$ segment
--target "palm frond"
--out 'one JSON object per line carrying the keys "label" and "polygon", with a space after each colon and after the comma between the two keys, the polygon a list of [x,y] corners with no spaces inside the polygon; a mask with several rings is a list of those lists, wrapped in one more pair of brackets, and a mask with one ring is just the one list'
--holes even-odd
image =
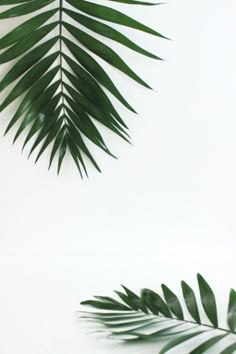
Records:
{"label": "palm frond", "polygon": [[[138,30],[160,38],[165,38],[163,35],[119,11],[107,6],[84,0],[0,0],[0,5],[10,5],[7,9],[0,13],[0,20],[26,16],[31,16],[0,39],[0,64],[14,61],[0,82],[0,93],[17,81],[15,85],[0,104],[0,112],[4,111],[11,103],[17,99],[17,107],[6,128],[5,135],[17,122],[19,126],[14,138],[14,143],[23,132],[27,132],[23,147],[24,148],[32,138],[33,142],[29,156],[38,148],[36,162],[48,147],[52,145],[49,168],[57,155],[59,173],[65,154],[69,152],[81,175],[88,175],[85,160],[89,160],[96,169],[101,171],[89,149],[87,139],[110,156],[114,157],[104,140],[100,131],[99,125],[103,126],[129,143],[128,128],[123,119],[115,108],[107,92],[114,96],[119,102],[129,110],[136,113],[110,78],[105,69],[99,62],[98,57],[144,87],[151,88],[148,84],[128,66],[124,60],[110,47],[92,33],[120,44],[136,52],[152,59],[161,60],[158,56],[144,49],[112,26],[116,24]],[[152,6],[160,4],[133,0],[107,0],[108,5],[114,2],[130,5],[145,5]]]}
{"label": "palm frond", "polygon": [[[214,350],[210,353],[225,354],[235,353],[236,349],[236,293],[233,289],[230,292],[227,316],[228,328],[220,328],[218,321],[218,315],[216,301],[214,293],[210,286],[202,276],[198,274],[197,279],[201,305],[199,306],[194,290],[185,282],[182,280],[181,285],[185,306],[182,305],[178,297],[166,285],[162,284],[162,288],[163,296],[149,289],[143,289],[140,295],[136,294],[128,288],[123,287],[123,291],[116,291],[119,300],[109,297],[97,296],[93,299],[82,302],[82,305],[89,306],[97,311],[85,311],[81,312],[81,318],[100,324],[104,327],[101,331],[109,334],[110,338],[120,339],[127,341],[138,339],[149,340],[147,339],[168,340],[168,344],[160,351],[160,354],[168,353],[172,349],[178,349],[178,353],[189,354],[197,354],[206,353],[209,349]],[[202,307],[210,323],[203,323],[201,317]],[[186,352],[180,345],[190,345],[191,350]],[[188,316],[184,315],[187,310]]]}

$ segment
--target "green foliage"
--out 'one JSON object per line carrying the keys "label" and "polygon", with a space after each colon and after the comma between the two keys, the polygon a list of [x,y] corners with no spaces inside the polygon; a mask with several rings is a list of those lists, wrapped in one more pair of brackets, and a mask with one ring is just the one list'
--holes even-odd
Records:
{"label": "green foliage", "polygon": [[[99,124],[104,126],[124,140],[129,142],[128,128],[108,96],[107,91],[111,94],[130,111],[136,112],[119,91],[97,59],[98,57],[143,86],[150,88],[126,63],[118,54],[105,43],[104,38],[117,42],[142,55],[159,60],[160,58],[139,46],[109,24],[114,23],[150,34],[162,38],[166,38],[159,33],[130,17],[110,7],[83,0],[0,0],[0,5],[9,5],[9,9],[0,12],[0,20],[29,15],[30,19],[23,22],[0,39],[0,65],[14,60],[9,70],[0,81],[0,92],[2,92],[17,80],[16,84],[0,105],[0,113],[16,99],[20,100],[17,108],[6,129],[6,134],[17,122],[19,126],[14,138],[14,143],[21,134],[28,130],[23,147],[33,138],[33,142],[29,156],[37,148],[39,148],[36,161],[48,147],[52,145],[49,167],[56,155],[58,159],[58,174],[67,151],[69,151],[82,177],[87,174],[85,159],[90,161],[99,172],[100,169],[89,150],[86,138],[109,155],[114,157],[107,146],[99,130]],[[108,4],[115,2],[131,5],[147,5],[152,6],[157,4],[131,0],[107,0]],[[98,34],[101,39],[91,33]]]}
{"label": "green foliage", "polygon": [[[150,289],[143,289],[140,295],[137,295],[127,288],[123,286],[124,292],[116,291],[116,293],[120,299],[119,301],[110,297],[105,297],[97,296],[92,300],[83,301],[81,305],[92,306],[96,311],[87,311],[81,312],[81,317],[85,319],[102,325],[105,327],[102,331],[108,332],[110,338],[132,341],[136,339],[148,340],[149,339],[163,341],[168,339],[168,344],[158,353],[161,354],[167,353],[172,349],[178,350],[176,352],[184,354],[198,354],[207,353],[210,348],[210,353],[225,354],[236,353],[236,292],[231,290],[229,298],[227,317],[228,328],[219,328],[216,300],[213,291],[204,278],[199,273],[197,277],[201,306],[198,305],[197,298],[193,290],[186,282],[182,281],[181,285],[184,301],[186,306],[182,306],[178,297],[164,284],[162,286],[163,297]],[[203,308],[205,314],[209,320],[209,323],[202,323],[200,314]],[[186,351],[181,346],[183,344],[189,346],[190,350]]]}

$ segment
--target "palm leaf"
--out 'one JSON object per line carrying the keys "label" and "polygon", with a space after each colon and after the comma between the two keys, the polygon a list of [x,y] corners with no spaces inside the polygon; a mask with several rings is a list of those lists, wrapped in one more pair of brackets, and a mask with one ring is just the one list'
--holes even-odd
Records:
{"label": "palm leaf", "polygon": [[[178,297],[164,284],[162,284],[163,297],[152,290],[146,289],[142,289],[140,296],[123,286],[125,292],[115,291],[121,301],[108,297],[96,296],[94,300],[82,301],[82,305],[89,306],[96,310],[81,312],[81,318],[97,323],[103,326],[101,331],[109,334],[109,337],[123,340],[148,339],[163,341],[168,339],[168,343],[160,352],[160,354],[168,353],[170,350],[175,349],[184,354],[199,354],[206,353],[210,348],[212,353],[223,354],[234,353],[236,349],[236,292],[231,289],[227,314],[228,328],[220,328],[218,322],[216,300],[213,290],[202,276],[198,274],[197,279],[201,305],[205,313],[209,320],[209,323],[202,323],[201,316],[201,311],[194,290],[184,281],[181,282],[182,292],[185,303],[185,308],[181,303]],[[194,348],[186,352],[182,345],[189,346]],[[189,316],[183,315],[187,309]]]}
{"label": "palm leaf", "polygon": [[[29,156],[38,148],[36,160],[51,146],[49,167],[57,156],[58,173],[68,150],[81,176],[88,175],[86,167],[87,159],[100,173],[100,169],[89,149],[87,139],[110,156],[115,157],[106,144],[98,126],[104,126],[125,141],[130,142],[127,125],[115,108],[107,93],[112,95],[124,106],[129,110],[136,113],[135,109],[130,105],[111,79],[104,68],[97,59],[107,63],[144,87],[151,88],[103,39],[108,39],[118,43],[136,52],[152,59],[161,60],[160,57],[144,49],[112,26],[113,23],[150,34],[160,38],[166,38],[158,32],[150,28],[121,12],[110,7],[83,0],[0,0],[0,5],[10,5],[5,11],[0,12],[0,20],[24,16],[30,17],[0,39],[0,64],[13,63],[0,81],[0,93],[13,84],[14,86],[0,104],[0,113],[16,100],[17,104],[15,111],[8,124],[5,134],[9,132],[17,122],[19,126],[14,138],[14,143],[24,132],[25,136],[23,148],[32,140]],[[107,0],[108,6],[115,2],[127,5],[153,6],[160,4],[133,0]],[[98,34],[102,39],[98,39],[92,34]]]}

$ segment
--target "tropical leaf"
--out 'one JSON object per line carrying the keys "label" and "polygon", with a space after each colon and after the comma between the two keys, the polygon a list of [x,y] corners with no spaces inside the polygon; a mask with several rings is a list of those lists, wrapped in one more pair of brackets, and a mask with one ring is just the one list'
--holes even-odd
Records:
{"label": "tropical leaf", "polygon": [[[165,38],[163,35],[119,11],[111,7],[84,0],[0,0],[0,5],[10,6],[0,13],[0,19],[8,19],[16,17],[23,17],[22,23],[0,38],[0,64],[11,63],[10,69],[3,76],[0,82],[0,93],[13,84],[13,87],[0,104],[0,112],[4,111],[10,104],[16,100],[17,104],[15,112],[11,118],[6,129],[5,134],[18,122],[19,126],[14,138],[14,142],[25,132],[23,148],[33,139],[30,155],[38,148],[36,160],[52,145],[49,166],[57,155],[58,173],[68,150],[77,167],[81,176],[88,176],[85,160],[89,160],[100,173],[100,168],[93,157],[87,144],[91,142],[110,156],[114,157],[104,140],[99,126],[103,126],[129,143],[128,128],[123,119],[114,107],[109,94],[113,96],[124,106],[129,110],[136,113],[113,82],[102,65],[100,60],[107,63],[144,87],[151,88],[109,45],[105,43],[104,39],[119,43],[127,48],[152,59],[161,60],[160,57],[144,49],[112,26],[112,24],[117,24],[153,35],[160,38]],[[115,2],[126,5],[152,6],[160,4],[133,0],[107,0],[108,6]],[[25,16],[30,18],[25,20]]]}
{"label": "tropical leaf", "polygon": [[[164,284],[162,284],[163,297],[152,290],[147,289],[143,289],[140,295],[136,294],[128,288],[124,287],[125,292],[115,291],[121,301],[108,297],[96,296],[94,300],[85,301],[80,304],[92,307],[94,311],[82,311],[80,317],[87,320],[97,323],[103,326],[100,331],[108,333],[110,338],[121,339],[121,340],[130,341],[137,339],[147,340],[149,339],[161,341],[168,340],[168,342],[158,354],[168,353],[171,349],[176,349],[178,353],[187,354],[198,354],[207,353],[210,348],[212,354],[228,354],[236,352],[236,292],[231,289],[229,301],[227,317],[228,323],[228,328],[219,328],[216,302],[214,292],[204,278],[199,273],[197,276],[199,293],[201,301],[201,305],[198,302],[194,291],[185,281],[181,281],[182,293],[186,305],[182,305],[178,297]],[[201,306],[209,319],[209,323],[203,323],[201,319]],[[187,344],[191,349],[185,349]],[[187,310],[188,316],[183,315]]]}

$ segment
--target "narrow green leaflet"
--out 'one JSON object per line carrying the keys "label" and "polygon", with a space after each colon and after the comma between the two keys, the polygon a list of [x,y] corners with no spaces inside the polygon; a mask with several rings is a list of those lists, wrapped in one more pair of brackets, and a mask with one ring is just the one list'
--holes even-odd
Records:
{"label": "narrow green leaflet", "polygon": [[[124,128],[129,129],[125,123],[117,111],[112,104],[111,100],[108,97],[94,78],[84,69],[80,66],[77,65],[75,61],[70,58],[66,55],[64,55],[64,58],[74,74],[78,79],[78,84],[80,85],[79,90],[86,98],[93,101],[99,108],[105,112],[110,112],[113,116]],[[68,71],[64,69],[63,72],[68,76]]]}
{"label": "narrow green leaflet", "polygon": [[[104,113],[85,97],[77,93],[75,89],[66,84],[65,83],[65,87],[69,93],[71,95],[72,99],[67,95],[65,95],[66,102],[69,104],[72,109],[76,114],[78,111],[78,109],[84,109],[86,113],[93,117],[97,121],[116,133],[118,135],[126,141],[129,142],[128,138],[126,138],[124,129],[121,127],[119,125],[110,114],[107,114],[107,116],[104,116]],[[127,137],[129,136],[126,133]]]}
{"label": "narrow green leaflet", "polygon": [[218,327],[218,318],[217,313],[216,300],[213,291],[203,277],[199,274],[198,273],[197,279],[198,277],[198,281],[201,298],[202,304],[206,314],[213,325],[213,326]]}
{"label": "narrow green leaflet", "polygon": [[185,302],[189,312],[195,321],[200,324],[201,322],[200,316],[197,303],[196,297],[193,290],[191,288],[186,282],[183,281],[181,282],[182,290]]}
{"label": "narrow green leaflet", "polygon": [[50,116],[50,120],[44,122],[44,126],[41,130],[30,152],[30,156],[33,151],[38,145],[46,137],[42,146],[38,154],[35,162],[37,162],[44,151],[57,136],[61,128],[63,121],[63,117],[62,117],[58,119],[58,117],[61,112],[61,106],[58,112],[57,110],[51,118]]}
{"label": "narrow green leaflet", "polygon": [[168,306],[176,317],[181,320],[184,320],[184,317],[182,308],[180,303],[177,297],[167,286],[163,284],[162,287],[163,292],[166,302]]}
{"label": "narrow green leaflet", "polygon": [[157,59],[162,60],[159,57],[145,50],[133,42],[128,38],[120,32],[110,26],[109,26],[94,19],[75,12],[70,10],[65,10],[65,13],[75,20],[77,22],[92,31],[110,39],[119,43],[143,55],[154,59]]}
{"label": "narrow green leaflet", "polygon": [[126,4],[140,5],[149,6],[159,5],[161,3],[153,3],[140,1],[130,0],[110,0],[108,1],[118,2]]}
{"label": "narrow green leaflet", "polygon": [[112,94],[127,108],[131,111],[135,113],[137,113],[135,111],[129,104],[121,94],[105,71],[98,62],[84,50],[77,45],[76,45],[71,41],[66,38],[63,38],[63,41],[74,56],[77,61],[81,65],[104,87]]}
{"label": "narrow green leaflet", "polygon": [[169,308],[163,300],[158,294],[151,290],[147,289],[143,289],[141,295],[142,299],[148,308],[154,315],[158,315],[160,313],[167,317],[172,318],[172,315],[169,309]]}
{"label": "narrow green leaflet", "polygon": [[62,162],[64,160],[66,152],[68,145],[68,136],[69,135],[65,134],[61,142],[59,149],[58,167],[57,172],[59,174]]}
{"label": "narrow green leaflet", "polygon": [[222,334],[224,335],[219,335],[209,339],[205,341],[196,348],[189,353],[190,354],[200,354],[205,352],[212,347],[217,343],[227,336],[227,334]]}
{"label": "narrow green leaflet", "polygon": [[20,126],[18,129],[13,141],[14,143],[26,127],[36,119],[38,115],[42,114],[44,115],[45,114],[45,110],[47,106],[56,96],[53,98],[54,95],[59,87],[60,83],[61,82],[57,81],[50,86],[39,96],[35,102],[31,107],[27,113]]}
{"label": "narrow green leaflet", "polygon": [[[49,71],[37,81],[35,83],[27,93],[18,108],[7,127],[5,134],[9,133],[8,132],[26,111],[28,109],[32,107],[37,99],[47,87],[50,83],[55,77],[60,67],[56,67]],[[13,90],[11,94],[8,96],[6,100],[10,100],[11,102],[13,94],[15,96],[15,90]],[[17,90],[16,90],[17,93],[19,91]],[[19,85],[21,82],[20,80]]]}
{"label": "narrow green leaflet", "polygon": [[20,56],[26,52],[33,46],[41,40],[47,35],[56,27],[58,23],[54,21],[54,23],[44,26],[30,34],[26,37],[18,42],[9,49],[7,49],[4,53],[0,54],[0,64],[3,64],[12,60]]}
{"label": "narrow green leaflet", "polygon": [[152,29],[135,20],[128,16],[118,11],[105,6],[96,4],[86,1],[82,0],[78,2],[77,0],[67,0],[68,3],[73,6],[79,10],[92,16],[107,21],[125,26],[151,34],[158,37],[165,38],[164,36]]}
{"label": "narrow green leaflet", "polygon": [[50,40],[44,43],[43,43],[29,52],[25,55],[16,63],[12,69],[10,69],[0,82],[0,91],[2,91],[13,82],[26,72],[43,58],[45,54],[47,54],[52,48],[56,43],[58,41],[58,37],[50,39]]}
{"label": "narrow green leaflet", "polygon": [[[60,147],[63,141],[66,134],[67,129],[66,126],[63,126],[58,133],[55,138],[51,153],[50,157],[49,166],[49,170],[50,168],[56,153]],[[59,166],[61,157],[59,157],[58,160],[58,168],[59,170]]]}
{"label": "narrow green leaflet", "polygon": [[0,48],[1,50],[17,42],[23,38],[24,38],[42,25],[52,17],[58,10],[57,8],[56,10],[52,10],[44,12],[43,13],[38,15],[27,21],[13,30],[5,36],[0,39]]}
{"label": "narrow green leaflet", "polygon": [[225,349],[221,352],[219,353],[222,354],[232,354],[236,352],[236,343],[234,343],[232,344]]}
{"label": "narrow green leaflet", "polygon": [[145,313],[149,313],[148,312],[147,308],[142,299],[138,296],[132,291],[126,287],[124,286],[122,286],[130,300],[136,307]]}
{"label": "narrow green leaflet", "polygon": [[23,150],[25,146],[28,142],[40,128],[44,126],[45,121],[50,119],[51,115],[53,115],[53,113],[58,105],[59,102],[61,98],[61,93],[59,93],[51,99],[51,100],[44,108],[36,117],[32,126],[24,142],[22,150]]}
{"label": "narrow green leaflet", "polygon": [[228,309],[228,315],[227,322],[228,320],[228,325],[231,331],[234,332],[236,331],[236,293],[234,289],[231,289],[230,293]]}
{"label": "narrow green leaflet", "polygon": [[[159,353],[159,354],[163,354],[166,353],[177,346],[177,347],[184,343],[184,342],[189,341],[194,338],[194,337],[199,336],[205,332],[203,331],[198,331],[200,332],[196,332],[182,336],[172,341],[163,348]],[[181,351],[181,348],[178,349]]]}
{"label": "narrow green leaflet", "polygon": [[30,14],[31,14],[36,11],[43,8],[53,2],[55,0],[39,0],[35,1],[32,1],[26,4],[19,5],[15,7],[0,13],[0,20],[3,19],[11,18],[25,15]]}
{"label": "narrow green leaflet", "polygon": [[139,311],[139,308],[135,302],[133,302],[131,298],[126,294],[124,294],[124,293],[120,291],[116,291],[116,293],[120,298],[129,308],[130,309],[134,310],[135,311]]}
{"label": "narrow green leaflet", "polygon": [[104,301],[101,296],[99,299],[99,301],[94,300],[90,300],[82,302],[81,304],[91,306],[96,308],[113,310],[122,311],[130,311],[130,309],[126,306],[117,302],[112,299],[112,301]]}
{"label": "narrow green leaflet", "polygon": [[[14,102],[14,110],[8,121],[5,131],[6,135],[18,122],[18,128],[13,139],[14,143],[21,135],[24,141],[22,149],[29,148],[29,157],[35,153],[36,163],[46,150],[51,149],[49,161],[49,168],[56,159],[57,171],[59,175],[66,156],[70,155],[81,177],[88,176],[87,164],[92,165],[97,171],[102,172],[90,150],[92,144],[114,158],[115,156],[107,145],[101,131],[101,125],[118,137],[129,143],[128,125],[125,121],[125,112],[122,117],[116,104],[123,106],[133,113],[137,113],[107,72],[106,64],[146,88],[151,88],[134,69],[134,64],[129,64],[118,54],[119,48],[115,50],[110,47],[109,41],[114,41],[137,53],[145,56],[147,60],[160,60],[159,56],[146,50],[143,46],[135,43],[126,35],[112,26],[118,23],[126,27],[145,32],[160,38],[167,38],[158,32],[150,28],[112,7],[116,3],[141,7],[146,5],[152,7],[160,3],[131,0],[106,0],[108,7],[95,2],[67,0],[0,0],[0,21],[20,17],[16,27],[12,20],[12,27],[8,33],[0,34],[0,65],[8,63],[7,68],[0,80],[0,93],[4,93],[0,106],[0,113],[4,115],[4,110]],[[129,302],[133,302],[141,311],[147,309],[143,301],[127,289],[127,293],[122,295]],[[118,102],[113,104],[113,98]],[[8,91],[4,98],[5,90]],[[14,87],[9,89],[10,84]],[[1,11],[1,6],[5,6]]]}
{"label": "narrow green leaflet", "polygon": [[0,5],[10,5],[23,3],[30,2],[33,0],[0,0]]}
{"label": "narrow green leaflet", "polygon": [[135,74],[121,58],[111,49],[100,41],[87,34],[84,32],[69,24],[64,24],[64,27],[84,46],[89,50],[122,72],[140,84],[148,88],[150,88],[139,76]]}
{"label": "narrow green leaflet", "polygon": [[29,88],[39,79],[41,78],[43,74],[47,71],[58,56],[58,53],[54,53],[49,56],[45,58],[38,63],[30,70],[23,77],[16,85],[12,91],[9,94],[0,107],[0,111],[2,111],[13,101],[22,94]]}
{"label": "narrow green leaflet", "polygon": [[[76,142],[76,145],[78,149],[80,149],[83,154],[87,157],[98,172],[101,172],[100,168],[94,159],[92,155],[89,151],[79,131],[75,127],[74,125],[69,125],[68,128],[69,135],[72,137],[72,141]],[[85,171],[86,173],[86,170]]]}

